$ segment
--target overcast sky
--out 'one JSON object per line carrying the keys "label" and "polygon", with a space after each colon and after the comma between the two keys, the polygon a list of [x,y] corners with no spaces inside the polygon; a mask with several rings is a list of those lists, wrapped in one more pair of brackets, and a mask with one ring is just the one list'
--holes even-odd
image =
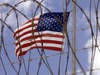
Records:
{"label": "overcast sky", "polygon": [[[88,29],[77,31],[77,44],[76,42],[77,49],[80,49],[90,47],[92,46],[92,39],[91,32],[90,28]],[[77,51],[77,57],[79,61],[84,69],[86,71],[90,69],[91,57],[92,50],[91,48],[89,49]],[[44,0],[42,4],[46,7],[52,12],[63,12],[62,3],[61,5],[61,0]],[[90,26],[86,18],[83,13],[82,13],[78,7],[77,8],[77,21],[76,28],[78,29],[85,28]],[[18,5],[16,8],[23,13],[30,19],[32,18],[31,7],[31,3],[29,0]],[[61,55],[58,55],[54,56],[48,57],[48,61],[54,74],[55,75],[59,74],[58,73],[59,57]],[[15,42],[14,37],[13,39],[13,34],[5,25],[3,34],[4,40],[4,44],[7,44]],[[9,16],[6,21],[7,24],[11,26],[14,31],[17,27],[17,23],[16,16],[14,11],[11,11],[10,15]],[[12,62],[18,62],[18,58],[16,56],[14,52],[14,44],[9,45],[5,46],[6,49],[10,59],[11,59]],[[30,64],[30,68],[29,75],[36,75],[38,68],[38,66],[40,59],[35,59],[37,60],[32,60]],[[89,17],[89,6],[90,0],[77,0],[77,2],[83,9],[88,17]],[[100,68],[100,53],[98,49],[96,49],[96,51],[94,63],[94,69]],[[50,71],[47,68],[43,62],[42,63],[40,70],[39,75],[51,75]],[[67,54],[63,54],[65,55],[62,55],[61,70],[61,75],[64,74],[65,66],[66,66]],[[92,25],[95,26],[96,24],[95,9],[92,0],[91,16],[92,14],[91,19]],[[6,69],[8,75],[17,75],[15,71],[11,66],[12,65],[5,65],[5,69]],[[8,3],[13,6],[17,3],[23,0],[0,0],[0,4],[7,3]],[[0,19],[2,17],[3,20],[5,19],[6,15],[9,11],[12,8],[4,6],[3,5],[2,12],[2,16],[0,15]],[[28,21],[28,20],[19,13],[17,11],[19,22],[20,27],[23,24]],[[8,59],[5,54],[3,47],[2,46],[1,53],[1,58],[3,59],[3,63],[5,64],[9,63]],[[37,50],[36,49],[32,49],[31,52],[31,58],[35,58],[40,57]],[[72,53],[69,53],[69,57],[68,72],[67,74],[70,74],[71,72],[71,61]],[[72,30],[72,27],[73,13],[72,11],[71,17],[69,22],[68,31]],[[60,53],[55,51],[45,50],[46,54],[46,55],[50,55]],[[68,6],[68,10],[66,11],[71,11],[73,9],[73,5],[72,1],[71,1]],[[25,71],[23,63],[22,65],[20,75],[25,75]],[[36,9],[37,5],[37,4],[35,1],[32,5],[33,9],[33,15]],[[0,74],[5,75],[5,73],[3,67],[4,66],[0,66]],[[93,71],[93,75],[100,75],[100,69],[98,70]],[[15,63],[14,66],[18,72],[19,64],[20,63]],[[69,34],[70,41],[72,44],[72,32],[67,33]],[[97,42],[99,46],[100,44],[100,33],[98,33],[98,38]],[[24,54],[24,58],[26,61],[29,57],[29,51],[25,56]],[[66,41],[64,52],[66,52],[68,48],[67,47],[67,43]],[[77,65],[77,72],[80,72],[81,70],[78,64]],[[49,12],[46,9],[42,8],[43,12],[44,13]],[[93,27],[93,31],[96,36],[96,27]],[[40,9],[39,9],[36,14],[36,16],[40,14]],[[27,69],[28,67],[28,61],[25,62]],[[0,24],[0,32],[1,30],[1,22]],[[2,65],[1,61],[0,60],[0,65]],[[36,0],[40,2],[42,0]],[[95,3],[97,3],[97,0],[95,0]],[[0,9],[0,14],[1,14],[1,7]],[[63,0],[63,1],[65,5],[65,1]],[[1,36],[1,31],[0,33],[0,38]],[[100,22],[100,18],[99,17],[99,22]],[[88,73],[90,72],[87,72],[88,75],[89,75]],[[100,8],[99,11],[100,13]],[[98,15],[99,16],[100,16],[100,14]],[[77,74],[80,75],[82,74]],[[65,6],[64,7],[65,9]],[[94,42],[95,44],[95,41]]]}

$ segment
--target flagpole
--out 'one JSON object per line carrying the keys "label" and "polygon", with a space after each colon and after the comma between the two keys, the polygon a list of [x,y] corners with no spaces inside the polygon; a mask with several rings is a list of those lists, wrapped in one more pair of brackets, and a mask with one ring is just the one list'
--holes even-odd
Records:
{"label": "flagpole", "polygon": [[[75,32],[76,28],[76,5],[77,4],[73,3],[73,28],[72,41],[72,47],[74,51],[74,52],[76,56],[76,30]],[[72,55],[72,72],[73,74],[71,75],[77,75],[75,74],[76,72],[76,60],[73,54]],[[73,0],[76,2],[77,2],[77,0]]]}

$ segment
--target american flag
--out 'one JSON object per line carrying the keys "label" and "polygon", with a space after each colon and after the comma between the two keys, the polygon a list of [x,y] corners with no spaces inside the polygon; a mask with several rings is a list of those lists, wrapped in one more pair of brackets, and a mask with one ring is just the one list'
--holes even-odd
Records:
{"label": "american flag", "polygon": [[[33,25],[35,26],[32,26],[32,20],[29,21],[24,24],[18,28],[14,31],[14,35],[13,35],[15,39],[15,53],[19,60],[19,56],[24,55],[30,50],[36,48],[36,46],[37,44],[38,48],[42,48],[41,40],[42,38],[43,44],[43,48],[45,49],[58,51],[62,51],[64,46],[64,42],[63,40],[65,39],[65,35],[62,32],[64,31],[63,26],[66,25],[67,25],[68,17],[69,19],[70,12],[65,13],[68,14],[65,17],[65,23],[64,20],[63,13],[58,13],[54,12],[53,14],[49,13],[46,13],[37,17],[35,17],[33,23],[34,23]],[[22,51],[20,51],[20,47],[18,41],[18,37],[20,42],[21,48]],[[32,30],[34,33],[34,35],[32,35]],[[35,40],[34,42],[34,38],[35,36]],[[41,35],[42,37],[39,36]],[[36,44],[35,43],[36,41]],[[21,52],[23,53],[20,53]]]}

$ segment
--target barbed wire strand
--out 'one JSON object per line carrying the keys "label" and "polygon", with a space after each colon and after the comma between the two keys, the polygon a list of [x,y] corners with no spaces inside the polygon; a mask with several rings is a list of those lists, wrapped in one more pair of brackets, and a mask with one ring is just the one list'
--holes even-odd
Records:
{"label": "barbed wire strand", "polygon": [[[78,61],[77,59],[78,63],[80,62]],[[80,65],[82,68],[81,64]],[[67,38],[68,38],[68,37],[67,36]],[[69,41],[69,43],[70,43],[70,42]],[[71,48],[71,45],[70,46]],[[76,56],[76,58],[77,58],[77,57]]]}
{"label": "barbed wire strand", "polygon": [[[0,46],[0,60],[1,60],[1,62],[3,64],[3,61],[1,57],[1,48],[3,48]],[[3,3],[1,7],[1,19],[3,19],[3,16],[2,17]],[[6,69],[5,69],[5,66],[3,66],[3,69],[5,73],[5,75],[7,75]],[[1,39],[0,39],[0,45],[2,45]],[[1,27],[2,27],[2,22],[1,22]],[[1,38],[1,37],[0,37]]]}
{"label": "barbed wire strand", "polygon": [[[95,46],[97,43],[97,38],[98,30],[96,28],[96,38],[95,38],[92,27],[91,26],[92,26],[91,22],[83,10],[78,4],[72,0],[75,4],[76,3],[76,4],[84,14],[86,17],[88,22],[91,28],[92,41],[92,45],[93,47],[94,43],[93,42],[95,41]],[[90,69],[92,69],[93,64],[95,55],[95,52],[94,53],[93,55],[93,48],[92,48],[92,52],[91,61],[91,65]],[[90,75],[92,75],[92,71],[90,71]],[[99,47],[98,50],[100,51]],[[94,51],[96,51],[96,47],[95,50]],[[93,1],[94,1],[95,0],[93,0]],[[94,4],[95,6],[95,3]],[[95,8],[95,10],[96,10],[96,9]],[[93,40],[93,39],[94,39],[95,40]]]}
{"label": "barbed wire strand", "polygon": [[[26,61],[30,61],[42,58],[47,57],[47,58],[50,57],[55,56],[60,54],[64,54],[72,52],[73,51],[67,51],[63,53],[59,53],[51,55],[40,57],[29,59],[27,60],[14,62],[1,65],[0,66],[13,64]],[[92,46],[94,47],[89,47],[80,49],[78,49],[75,51],[85,50],[95,47],[96,47],[98,46]],[[98,45],[99,48],[100,45]]]}
{"label": "barbed wire strand", "polygon": [[66,63],[65,74],[67,74],[68,67],[69,57],[69,44],[68,47],[67,45],[68,49],[67,60],[66,58],[67,62]]}
{"label": "barbed wire strand", "polygon": [[[91,66],[90,66],[90,70],[93,68],[94,60],[95,59],[95,53],[96,53],[96,46],[94,51],[92,50],[92,56],[91,56]],[[93,0],[94,6],[95,7],[95,13],[96,13],[96,25],[99,25],[99,23],[98,23],[98,10],[97,9],[98,8],[98,4],[97,4],[97,8],[96,7],[95,1]],[[99,26],[96,27],[96,40],[95,40],[95,45],[97,45],[97,39],[98,39],[98,30],[99,30]],[[92,71],[90,71],[90,75],[92,75]],[[92,43],[94,43],[92,38]],[[99,0],[98,0],[98,3],[99,3]],[[99,51],[100,49],[98,48]],[[92,44],[93,45],[93,44]]]}
{"label": "barbed wire strand", "polygon": [[[11,61],[6,51],[6,49],[4,45],[3,35],[3,31],[4,25],[6,20],[9,15],[10,12],[12,11],[10,9],[9,13],[8,12],[3,23],[2,27],[1,38],[1,42],[2,40],[4,50],[9,61],[10,63]],[[6,24],[9,29],[14,33],[11,27]],[[11,7],[13,6],[11,6],[8,4],[4,4],[5,6],[9,6],[8,5]],[[16,72],[18,74],[16,70],[13,65],[12,66]],[[14,10],[14,7],[11,9]],[[24,60],[23,56],[21,56],[23,59]],[[24,67],[25,67],[25,63],[23,62],[24,63]],[[20,50],[21,50],[21,46],[20,46]],[[17,20],[17,22],[18,22],[18,21]],[[20,45],[20,42],[19,44]],[[22,52],[21,53],[22,55]]]}
{"label": "barbed wire strand", "polygon": [[[83,28],[75,30],[68,31],[67,33],[74,31],[82,31],[86,29],[89,29],[91,27],[85,27],[87,28]],[[4,45],[4,46],[11,45],[15,44],[17,42],[12,42],[14,43],[9,43]],[[96,26],[91,26],[93,27],[100,26],[100,25],[94,25]],[[59,35],[57,34],[52,34],[51,36],[55,35]],[[41,36],[44,37],[48,37],[46,36]],[[0,45],[1,48],[3,46],[1,45]],[[0,20],[1,20],[1,19],[0,18]],[[29,38],[29,40],[30,40],[30,39]]]}
{"label": "barbed wire strand", "polygon": [[[95,68],[97,69],[87,70],[85,72],[95,71],[100,70],[100,68]],[[82,71],[78,72],[67,74],[65,75],[70,75],[74,74],[83,73],[81,72]]]}
{"label": "barbed wire strand", "polygon": [[[77,31],[88,29],[91,27],[86,27],[88,28],[84,28],[76,30]],[[73,30],[72,31],[68,31],[68,32],[72,32]],[[16,44],[14,43],[9,43],[12,44]],[[95,27],[97,26],[92,26]],[[10,44],[5,44],[8,45]]]}
{"label": "barbed wire strand", "polygon": [[[42,59],[45,64],[51,73],[52,75],[53,73],[48,62],[47,58],[45,58],[47,63],[47,64],[44,62],[44,59]],[[42,41],[42,38],[41,39],[42,50],[41,51],[43,51],[44,54],[45,54],[44,48],[43,48],[43,41]],[[42,15],[42,10],[41,10],[41,6],[40,5],[43,0],[41,1],[40,4],[38,4],[39,6],[38,6],[38,9],[40,7],[40,10]],[[39,53],[42,58],[42,54],[39,52],[39,50],[38,50],[38,46],[37,46],[37,49]],[[32,29],[32,34],[33,34],[34,40],[35,41],[34,33]],[[41,37],[40,33],[38,32],[40,38]],[[34,18],[36,13],[34,14]],[[40,66],[41,64],[39,64]],[[35,42],[36,45],[36,42]],[[32,22],[33,23],[33,22]],[[32,24],[33,25],[33,24]],[[33,29],[33,28],[32,28]],[[38,30],[37,31],[38,31]],[[41,59],[40,59],[41,60]],[[41,61],[40,62],[41,62]],[[38,71],[39,72],[39,71]],[[37,74],[38,74],[38,73]]]}
{"label": "barbed wire strand", "polygon": [[[4,45],[4,40],[3,36],[4,24],[0,25],[2,26],[1,29],[1,40],[4,50],[5,54],[7,57],[10,63],[11,63],[11,61],[6,50],[6,49]],[[13,65],[12,63],[11,65],[12,67],[15,71],[17,74],[17,71]],[[2,21],[2,23],[3,23],[3,22]]]}
{"label": "barbed wire strand", "polygon": [[[92,53],[93,53],[93,48],[95,47],[94,51],[96,51],[96,48],[98,48],[99,52],[100,50],[97,44],[98,28],[99,27],[99,22],[98,22],[98,6],[99,6],[99,0],[98,0],[98,3],[97,3],[97,10],[96,10],[96,7],[95,7],[95,10],[96,10],[96,21],[97,21],[97,26],[96,26],[97,28],[96,28],[96,39],[93,32],[93,29],[92,29],[93,27],[92,27],[91,21],[89,19],[83,10],[78,4],[72,0],[72,2],[74,2],[80,9],[83,13],[86,16],[87,20],[88,21],[91,29],[91,35],[92,35],[92,47],[91,48],[92,48]],[[17,7],[18,4],[22,3],[27,1],[31,1],[31,0],[25,0],[18,3],[17,4],[16,3],[14,7],[6,3],[3,4],[3,6],[8,6],[11,7],[11,10],[8,12],[5,18],[5,20],[3,22],[2,19],[0,19],[2,21],[3,24],[2,24],[2,29],[1,29],[1,41],[3,45],[0,46],[1,47],[3,46],[4,48],[5,53],[9,61],[10,61],[11,64],[11,60],[9,58],[8,54],[8,55],[5,47],[5,44],[4,44],[4,39],[3,39],[3,30],[4,30],[4,24],[6,24],[7,25],[5,22],[7,18],[9,16],[9,13],[11,12],[11,10],[14,10],[16,12],[16,11],[22,14],[26,18],[30,21],[27,17],[29,18],[18,10],[15,7]],[[50,13],[53,13],[49,9],[44,6],[41,3],[35,0],[33,0],[33,3],[34,1],[41,6],[44,7],[46,10],[48,10]],[[94,52],[94,54],[92,55],[91,59],[92,61],[91,61],[91,66],[93,66],[93,62],[94,62],[94,56],[95,56],[95,52]],[[68,34],[66,32],[68,43],[70,43],[69,37]],[[86,73],[84,71],[82,68],[81,64],[79,64],[82,71],[83,71],[84,74]],[[13,68],[18,75],[20,73],[16,71],[16,69],[14,68],[14,66],[12,65]],[[93,37],[96,43],[95,43],[95,46],[93,46],[94,44],[93,44]],[[72,49],[70,44],[68,44],[70,47],[74,55],[73,49]],[[10,26],[8,25],[8,27],[13,32]],[[41,54],[40,55],[41,57],[40,58],[43,59],[43,57],[41,56]],[[24,60],[24,58],[23,58],[23,64],[25,60]],[[20,46],[20,41],[18,42]],[[2,66],[4,66],[4,64],[2,63]],[[21,62],[18,64],[21,65]],[[78,61],[77,57],[76,57],[77,61]],[[20,71],[20,68],[21,66],[19,68],[19,71]],[[90,70],[90,74],[92,71]],[[67,9],[67,6],[66,6],[66,9]],[[37,47],[37,50],[38,50],[38,47]],[[58,19],[57,21],[59,21]],[[15,44],[15,43],[12,43]],[[30,59],[28,61],[30,60],[31,61]],[[27,74],[27,71],[26,74]],[[96,6],[94,5],[94,6]],[[43,44],[41,43],[41,44]],[[44,62],[44,63],[46,63]],[[49,68],[51,68],[49,67]],[[91,68],[91,69],[93,69]],[[1,6],[1,5],[0,5]],[[61,53],[60,54],[61,54]],[[23,57],[23,56],[22,56]],[[50,71],[51,71],[51,70]]]}
{"label": "barbed wire strand", "polygon": [[[18,10],[10,5],[5,3],[4,5],[6,6],[10,6],[13,10],[14,9],[20,13],[30,21],[27,17],[27,16],[22,13]],[[39,52],[38,47],[36,45],[38,52]],[[43,60],[46,66],[48,67],[45,62],[44,60]],[[10,30],[12,28],[8,26]],[[20,45],[20,42],[19,43]],[[36,43],[35,42],[35,44],[36,44]],[[22,52],[21,51],[21,53],[22,53]],[[40,54],[41,53],[39,53],[39,54]]]}
{"label": "barbed wire strand", "polygon": [[68,34],[66,33],[67,40],[69,47],[70,47],[75,58],[82,71],[84,75],[86,75],[86,74],[83,68],[76,55],[75,54],[70,42]]}
{"label": "barbed wire strand", "polygon": [[[83,28],[80,30],[85,30]],[[88,26],[88,28],[89,28],[89,27]]]}

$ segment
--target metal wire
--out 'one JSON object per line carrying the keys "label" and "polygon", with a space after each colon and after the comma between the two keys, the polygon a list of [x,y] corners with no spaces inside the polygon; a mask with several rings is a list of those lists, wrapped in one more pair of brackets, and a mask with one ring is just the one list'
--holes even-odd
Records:
{"label": "metal wire", "polygon": [[[81,31],[91,28],[89,27],[85,27],[87,28],[83,28],[75,30],[68,31],[67,33],[74,31]],[[17,42],[13,42],[11,43],[5,44],[4,46],[15,44]],[[96,25],[94,26],[91,27],[95,27],[100,26],[100,25]],[[49,36],[57,35],[59,34],[53,34]],[[30,41],[31,39],[27,40],[25,41]],[[47,36],[42,36],[45,37],[49,37]],[[1,48],[3,46],[1,45],[0,45]],[[2,21],[1,18],[0,20]]]}
{"label": "metal wire", "polygon": [[[72,52],[73,51],[65,51],[67,52],[59,53],[55,54],[46,56],[34,58],[22,61],[18,62],[20,61],[9,63],[0,65],[0,66],[7,65],[14,64],[18,63],[26,61],[24,62],[29,61],[30,61],[38,59],[48,57],[46,58],[50,57],[62,54],[64,54]],[[91,48],[98,47],[100,46],[100,45],[96,46],[90,47],[79,49],[75,50],[77,51],[86,50]]]}
{"label": "metal wire", "polygon": [[[66,74],[68,75],[70,74],[67,74],[68,66],[69,57],[69,53],[72,52],[74,55],[82,71],[83,72],[77,72],[74,74],[79,73],[84,73],[82,74],[86,75],[86,72],[90,72],[90,75],[92,75],[92,71],[96,70],[100,70],[98,69],[93,69],[93,67],[96,51],[96,49],[97,47],[100,52],[99,45],[97,44],[98,38],[98,34],[99,32],[97,31],[100,31],[100,26],[98,16],[99,2],[100,0],[98,0],[97,5],[94,0],[93,1],[95,9],[96,19],[96,26],[93,26],[91,22],[91,5],[92,0],[90,0],[90,18],[89,18],[81,7],[82,6],[78,6],[80,5],[78,4],[73,0],[65,0],[65,4],[64,6],[63,0],[61,0],[63,10],[64,14],[65,15],[66,15],[65,12],[67,12],[67,8],[70,2],[71,2],[75,3],[80,10],[85,16],[90,27],[74,30],[74,31],[78,31],[79,31],[87,29],[91,29],[92,45],[93,46],[81,49],[77,49],[76,51],[84,50],[92,48],[91,64],[90,69],[90,70],[85,71],[82,66],[81,64],[74,53],[70,42],[68,33],[73,31],[73,30],[71,31],[69,31],[65,30],[67,31],[62,33],[65,34],[66,34],[67,38],[67,41],[68,51],[64,52],[51,55],[46,55],[46,54],[43,48],[43,44],[42,39],[40,33],[39,35],[41,39],[42,44],[41,42],[42,47],[41,52],[40,52],[36,43],[37,42],[35,42],[36,48],[40,56],[40,57],[35,58],[31,59],[30,60],[31,56],[31,49],[29,54],[29,58],[28,60],[24,60],[24,57],[22,56],[21,57],[21,61],[13,62],[12,61],[9,56],[7,52],[7,48],[6,50],[5,46],[13,44],[15,44],[15,42],[7,44],[5,44],[5,43],[4,39],[5,40],[3,35],[5,34],[3,33],[4,31],[5,26],[7,26],[10,31],[12,31],[13,34],[14,32],[11,26],[6,23],[6,21],[9,16],[12,10],[13,11],[14,11],[16,18],[17,23],[17,27],[19,27],[18,13],[19,13],[32,23],[32,28],[33,30],[34,23],[33,25],[34,18],[36,14],[38,9],[40,8],[41,13],[42,15],[43,11],[41,8],[44,8],[45,9],[53,15],[61,25],[62,25],[60,21],[47,7],[42,4],[43,3],[41,2],[45,0],[40,0],[42,1],[40,2],[36,0],[24,0],[22,1],[21,1],[17,3],[13,6],[7,3],[0,4],[1,8],[1,19],[0,17],[1,25],[1,33],[0,37],[1,35],[0,48],[0,58],[1,64],[0,66],[3,66],[3,69],[5,73],[5,75],[7,75],[7,71],[5,67],[5,65],[11,65],[17,75],[19,75],[21,70],[22,64],[23,62],[24,66],[24,67],[26,75],[27,75],[31,74],[29,73],[30,67],[30,61],[38,59],[40,59],[39,65],[38,65],[39,67],[38,68],[37,75],[39,75],[39,73],[42,62],[44,63],[52,75],[54,75],[54,74],[48,61],[47,58],[50,57],[58,55],[60,55],[59,62],[58,71],[58,75],[60,75],[60,71],[61,67],[60,69],[61,64],[60,66],[61,60],[61,56],[62,54],[66,54],[68,53],[67,57],[65,73]],[[31,22],[30,19],[26,16],[28,15],[26,15],[17,9],[16,7],[22,3],[26,2],[29,1],[32,3],[33,2],[38,4],[34,14],[33,13],[33,9],[32,11],[33,7],[31,6],[32,19],[33,19]],[[4,51],[6,56],[9,61],[9,63],[5,64],[4,64],[1,54],[1,48],[4,48]],[[7,13],[5,19],[4,17],[4,21],[2,15],[3,10],[2,10],[4,6],[6,7],[10,7],[10,9]],[[19,66],[18,71],[15,67],[14,64],[17,64],[15,63],[19,63]],[[20,48],[21,55],[22,55],[22,49],[20,43],[19,38],[18,41]],[[26,61],[28,61],[28,70],[25,63],[25,62]],[[96,31],[94,34],[93,27],[96,27]],[[32,30],[32,34],[34,38],[34,31]],[[72,51],[69,51],[69,47],[72,50]],[[27,41],[32,40],[28,39],[30,40],[25,40]],[[64,18],[64,22],[65,24],[65,20]],[[49,36],[45,36],[43,37],[47,37]],[[65,10],[64,8],[65,5]],[[96,33],[96,37],[95,35]],[[35,41],[35,37],[34,40]],[[95,40],[95,44],[94,42]],[[43,55],[44,53],[44,57]],[[44,59],[45,57],[45,61]],[[71,74],[73,74],[72,72]]]}

